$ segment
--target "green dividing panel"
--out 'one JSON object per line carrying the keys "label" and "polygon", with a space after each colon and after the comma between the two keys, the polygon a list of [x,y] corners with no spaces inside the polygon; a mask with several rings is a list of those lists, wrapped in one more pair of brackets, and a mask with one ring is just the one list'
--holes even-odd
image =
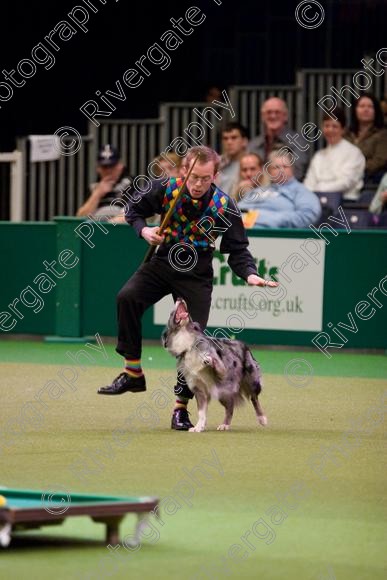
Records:
{"label": "green dividing panel", "polygon": [[[116,225],[75,218],[59,218],[49,223],[0,223],[0,238],[1,246],[0,261],[2,277],[0,288],[0,312],[8,312],[10,316],[8,320],[0,319],[6,325],[16,320],[12,333],[53,334],[62,337],[80,337],[96,335],[116,336],[116,297],[119,290],[141,264],[147,249],[145,241],[137,237],[133,229],[125,224]],[[324,230],[326,240],[325,253],[323,319],[322,331],[329,333],[332,341],[338,339],[327,326],[330,322],[336,329],[338,323],[351,324],[348,313],[352,313],[357,325],[357,332],[343,331],[348,340],[345,346],[351,348],[387,348],[387,296],[380,291],[374,296],[380,301],[375,314],[367,320],[361,320],[354,312],[359,301],[370,300],[367,296],[387,274],[387,230],[354,230],[348,235],[344,229],[334,233]],[[237,337],[252,344],[312,346],[311,341],[317,332],[286,330],[259,329],[259,312],[256,328],[243,330]],[[297,238],[318,238],[311,230],[282,230],[249,231],[249,238],[275,238],[283,241],[286,247],[287,240]],[[153,324],[153,307],[143,315],[143,338],[159,340],[163,326]],[[45,303],[38,313],[32,311],[40,306],[27,306],[20,304],[20,294],[29,285]],[[45,294],[38,291],[34,278],[45,271],[55,280],[55,287]],[[48,262],[55,261],[61,278],[49,273],[42,264],[44,260]],[[8,306],[18,297],[21,320],[12,314]],[[32,304],[37,298],[31,293],[23,297]],[[65,267],[58,267],[59,255],[64,261]]]}
{"label": "green dividing panel", "polygon": [[74,222],[73,218],[60,217],[55,218],[57,237],[57,255],[62,257],[67,256],[66,267],[62,267],[62,275],[66,273],[57,285],[55,324],[55,332],[56,336],[65,337],[75,337],[82,336],[81,311],[82,282],[83,260],[81,239],[76,235],[75,228],[82,222],[78,221]]}
{"label": "green dividing panel", "polygon": [[[323,330],[328,331],[334,340],[335,336],[326,325],[331,322],[337,329],[337,323],[341,322],[350,326],[351,322],[348,316],[350,312],[358,327],[358,331],[354,333],[343,331],[348,340],[347,346],[351,348],[365,348],[370,347],[387,349],[387,296],[379,290],[373,295],[378,305],[374,304],[367,295],[375,288],[380,288],[380,283],[387,275],[387,231],[353,231],[349,234],[341,233],[339,237],[325,236],[332,241],[326,250],[326,258],[324,288],[324,307]],[[356,315],[355,308],[362,301],[368,301],[376,313],[368,320],[362,320]],[[383,283],[384,292],[387,293],[387,283]],[[340,342],[340,337],[335,338]]]}
{"label": "green dividing panel", "polygon": [[[0,321],[1,325],[0,336],[12,333],[22,333],[41,334],[52,333],[55,329],[55,300],[56,286],[49,290],[49,283],[42,284],[42,279],[33,282],[40,274],[45,273],[52,277],[43,264],[44,261],[51,262],[57,258],[56,239],[56,225],[51,222],[18,223],[0,222],[0,313],[9,312],[10,318],[0,314]],[[20,315],[13,313],[9,306],[12,302]],[[7,331],[6,327],[10,327],[14,324],[13,328]],[[31,290],[24,292],[29,286]],[[54,284],[58,281],[53,278]]]}
{"label": "green dividing panel", "polygon": [[[82,241],[83,260],[81,301],[82,307],[82,327],[84,335],[95,335],[96,333],[115,336],[117,332],[116,315],[116,296],[120,289],[140,265],[146,252],[148,245],[144,240],[137,237],[133,229],[126,224],[103,224],[101,229],[89,222],[94,231],[85,230],[86,235]],[[148,336],[152,327],[153,314],[151,308],[144,316],[144,337]]]}
{"label": "green dividing panel", "polygon": [[[146,249],[146,243],[142,240],[138,240],[133,230],[126,224],[113,224],[81,218],[57,217],[56,221],[58,234],[58,252],[70,249],[80,262],[68,271],[66,277],[58,288],[56,319],[56,336],[71,337],[91,336],[97,334],[114,336],[116,332],[116,295],[120,288],[133,273],[141,262],[141,257]],[[148,324],[152,323],[151,311],[148,315]]]}

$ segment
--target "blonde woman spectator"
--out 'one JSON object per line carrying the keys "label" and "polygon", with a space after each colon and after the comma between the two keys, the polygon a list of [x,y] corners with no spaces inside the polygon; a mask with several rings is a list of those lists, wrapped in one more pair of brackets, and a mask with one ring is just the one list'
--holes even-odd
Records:
{"label": "blonde woman spectator", "polygon": [[331,113],[338,120],[335,120],[325,112],[323,116],[322,130],[328,146],[314,154],[312,159],[303,184],[310,190],[316,192],[341,192],[344,199],[356,201],[359,197],[359,193],[363,185],[363,179],[366,161],[360,149],[343,138],[345,131],[345,115],[342,109],[337,108]]}
{"label": "blonde woman spectator", "polygon": [[[157,178],[181,177],[183,158],[175,153],[173,152],[169,152],[158,156],[149,164],[149,168],[152,168],[151,175]],[[122,210],[119,215],[111,219],[110,222],[121,223],[126,223],[125,219],[124,210]],[[159,214],[156,214],[146,220],[148,225],[155,225],[159,223],[160,218]]]}
{"label": "blonde woman spectator", "polygon": [[158,178],[171,177],[181,177],[181,169],[183,158],[174,152],[163,153],[163,154],[156,157],[150,165],[152,166],[152,172],[154,176]]}
{"label": "blonde woman spectator", "polygon": [[[152,169],[151,174],[156,178],[160,179],[170,177],[181,177],[184,158],[173,152],[165,153],[154,158],[149,165]],[[126,223],[124,210],[122,210],[119,215],[109,220],[116,223]],[[160,219],[160,215],[156,214],[146,220],[148,225],[155,225],[159,223]]]}
{"label": "blonde woman spectator", "polygon": [[[176,178],[181,176],[183,162],[183,158],[174,152],[168,152],[158,156],[152,161],[150,165],[152,168],[152,173],[156,178],[163,179],[174,177]],[[159,225],[160,221],[160,215],[155,213],[152,217],[146,219],[147,226]]]}

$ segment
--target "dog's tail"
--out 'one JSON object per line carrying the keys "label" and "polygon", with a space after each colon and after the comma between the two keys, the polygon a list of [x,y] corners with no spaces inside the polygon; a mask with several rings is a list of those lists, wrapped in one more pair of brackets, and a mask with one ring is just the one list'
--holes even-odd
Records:
{"label": "dog's tail", "polygon": [[250,350],[247,347],[246,350],[244,360],[244,374],[243,378],[251,387],[252,394],[258,396],[261,391],[263,386],[262,379],[262,374],[260,366],[253,356]]}
{"label": "dog's tail", "polygon": [[244,383],[248,385],[250,398],[256,413],[257,418],[259,423],[263,426],[267,426],[267,419],[258,397],[262,389],[262,372],[259,363],[254,358],[249,349],[247,349],[245,356],[245,368]]}

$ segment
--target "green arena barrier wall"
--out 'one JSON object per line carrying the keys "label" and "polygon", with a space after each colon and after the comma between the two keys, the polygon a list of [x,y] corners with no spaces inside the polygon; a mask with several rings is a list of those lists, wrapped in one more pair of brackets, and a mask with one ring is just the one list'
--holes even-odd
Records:
{"label": "green arena barrier wall", "polygon": [[[217,336],[236,336],[252,344],[311,346],[314,338],[322,345],[328,342],[350,348],[387,349],[387,271],[386,264],[387,230],[337,230],[325,229],[249,231],[250,247],[261,276],[277,278],[281,283],[278,292],[249,287],[233,274],[227,264],[227,258],[216,252],[214,260],[215,281],[209,331]],[[64,339],[80,338],[98,333],[103,336],[116,336],[115,298],[119,289],[141,264],[147,248],[145,241],[137,238],[133,230],[125,224],[100,223],[80,218],[57,217],[52,223],[20,223],[0,222],[1,263],[2,283],[0,289],[0,321],[1,335],[20,334],[55,335]],[[144,315],[143,338],[159,340],[173,300],[169,297]]]}

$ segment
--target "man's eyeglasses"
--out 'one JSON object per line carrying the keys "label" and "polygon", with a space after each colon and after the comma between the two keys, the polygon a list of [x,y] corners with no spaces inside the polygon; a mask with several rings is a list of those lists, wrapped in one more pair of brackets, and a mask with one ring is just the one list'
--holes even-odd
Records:
{"label": "man's eyeglasses", "polygon": [[204,184],[211,182],[213,178],[212,176],[207,176],[201,177],[194,174],[191,174],[189,178],[189,181],[193,182],[191,183],[196,183],[199,181]]}
{"label": "man's eyeglasses", "polygon": [[274,115],[278,116],[282,114],[283,114],[284,111],[280,110],[265,110],[261,112],[264,114],[262,115]]}

